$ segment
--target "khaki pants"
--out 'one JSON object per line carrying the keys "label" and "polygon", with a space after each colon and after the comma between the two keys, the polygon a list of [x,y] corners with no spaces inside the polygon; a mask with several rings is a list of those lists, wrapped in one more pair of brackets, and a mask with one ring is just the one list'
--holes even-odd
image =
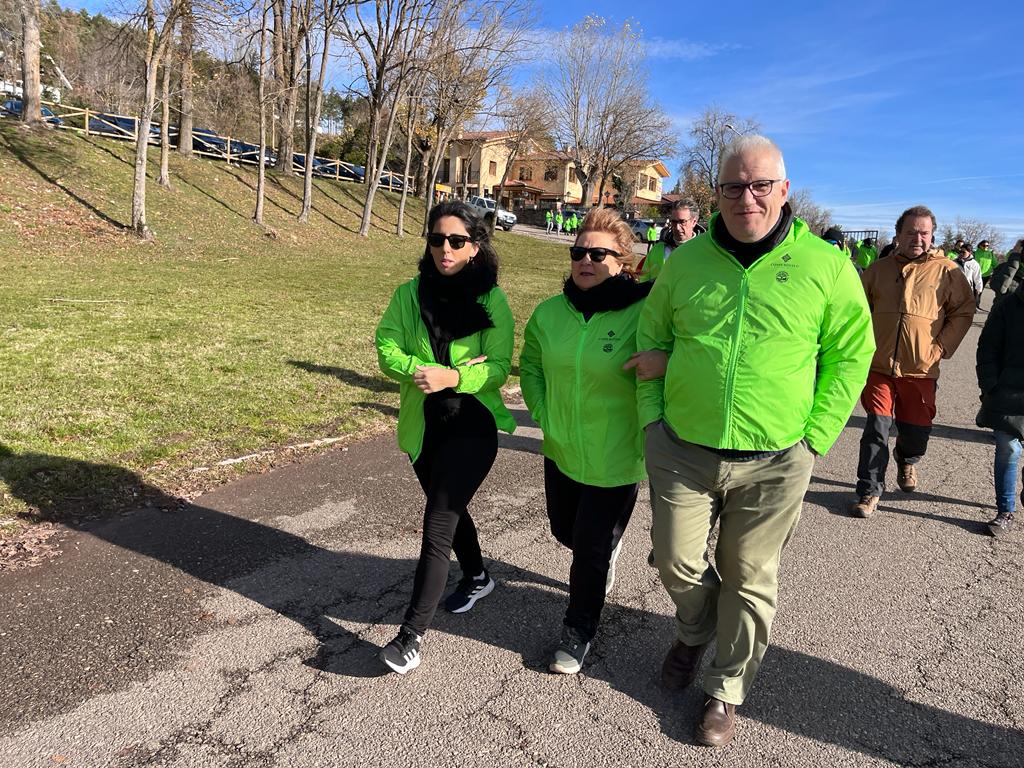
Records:
{"label": "khaki pants", "polygon": [[[748,693],[768,645],[771,625],[776,609],[780,553],[795,531],[813,465],[814,456],[803,441],[779,455],[747,461],[727,461],[709,450],[678,440],[662,422],[647,428],[646,461],[650,480],[653,515],[652,539],[656,566],[665,587],[676,606],[678,639],[689,646],[717,640],[717,652],[704,677],[704,691],[724,702],[740,705]],[[708,562],[709,536],[717,520],[720,525],[713,569]]]}

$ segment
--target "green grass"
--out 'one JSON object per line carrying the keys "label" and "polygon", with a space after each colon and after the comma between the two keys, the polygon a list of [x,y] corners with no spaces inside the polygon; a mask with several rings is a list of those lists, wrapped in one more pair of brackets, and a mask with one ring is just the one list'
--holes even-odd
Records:
{"label": "green grass", "polygon": [[[313,216],[306,226],[294,220],[301,202],[301,179],[268,176],[265,230],[251,222],[256,170],[172,157],[172,190],[149,183],[149,222],[158,237],[144,244],[121,230],[130,213],[132,147],[127,143],[51,132],[33,134],[0,124],[0,267],[4,273],[0,305],[0,522],[10,528],[19,520],[66,519],[115,511],[147,494],[192,494],[241,470],[256,471],[288,455],[282,448],[327,437],[364,435],[392,427],[398,403],[397,387],[378,373],[372,330],[396,285],[412,276],[421,250],[422,205],[412,200],[406,218],[407,238],[393,235],[398,195],[379,193],[374,230],[367,239],[357,236],[362,186],[316,181]],[[502,259],[501,283],[510,297],[520,341],[523,326],[537,301],[558,291],[568,267],[561,248],[519,235],[498,233],[495,241]],[[265,460],[203,471],[221,459],[273,450]]]}

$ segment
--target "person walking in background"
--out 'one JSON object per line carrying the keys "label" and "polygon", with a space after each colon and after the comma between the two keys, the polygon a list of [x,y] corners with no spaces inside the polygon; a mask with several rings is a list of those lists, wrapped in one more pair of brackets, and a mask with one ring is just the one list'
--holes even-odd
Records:
{"label": "person walking in background", "polygon": [[976,308],[980,308],[981,298],[983,289],[982,274],[980,266],[973,256],[969,246],[965,244],[961,248],[960,254],[956,261],[967,280],[974,294]]}
{"label": "person walking in background", "polygon": [[554,224],[554,218],[552,210],[550,209],[545,211],[545,217],[546,231],[549,235],[552,232]]}
{"label": "person walking in background", "polygon": [[877,260],[878,256],[875,246],[875,241],[871,238],[866,238],[856,244],[854,253],[855,261],[860,270],[866,269]]}
{"label": "person walking in background", "polygon": [[1004,256],[1004,261],[995,267],[991,276],[990,285],[995,294],[993,306],[1009,295],[1014,293],[1020,281],[1018,274],[1024,248],[1024,239],[1019,239],[1014,248]]}
{"label": "person walking in background", "polygon": [[881,259],[863,272],[862,281],[871,311],[876,350],[861,402],[867,414],[860,445],[856,490],[857,498],[849,510],[855,517],[868,518],[874,515],[884,487],[889,458],[889,430],[894,421],[899,429],[895,449],[898,486],[905,492],[913,492],[919,485],[918,463],[924,456],[936,411],[935,396],[940,360],[951,358],[969,329],[975,310],[974,293],[956,262],[945,258],[942,251],[932,247],[936,218],[924,205],[905,210],[896,223],[897,247],[891,258]]}
{"label": "person walking in background", "polygon": [[1017,490],[1017,476],[1024,431],[1024,346],[1020,343],[1024,335],[1024,289],[1018,287],[1013,293],[993,307],[980,336],[977,352],[977,377],[981,395],[981,407],[976,419],[977,426],[993,429],[996,443],[994,462],[994,480],[997,514],[986,526],[992,536],[1000,536],[1010,530],[1015,510]]}
{"label": "person walking in background", "polygon": [[658,239],[658,231],[653,221],[652,220],[646,232],[647,252],[648,255]]}
{"label": "person walking in background", "polygon": [[676,248],[694,238],[699,216],[699,206],[690,199],[675,201],[671,207],[667,223],[654,247],[649,249],[647,254],[637,271],[641,282],[655,281],[668,259]]}
{"label": "person walking in background", "polygon": [[[718,746],[730,742],[736,730],[735,710],[749,694],[767,647],[776,610],[781,552],[795,531],[816,454],[825,454],[842,431],[865,379],[874,347],[867,305],[855,268],[846,255],[825,244],[793,212],[787,200],[790,185],[780,149],[763,135],[738,137],[723,152],[717,189],[719,212],[712,217],[708,233],[682,245],[664,267],[643,307],[637,333],[638,350],[661,350],[669,355],[666,374],[638,384],[639,421],[646,433],[646,466],[650,477],[655,565],[676,609],[676,639],[662,664],[662,684],[677,691],[695,681],[706,645],[716,639],[716,655],[704,676],[703,708],[694,737],[699,743]],[[708,561],[709,538],[716,521],[719,525],[713,568]]]}
{"label": "person walking in background", "polygon": [[563,213],[561,209],[557,209],[555,215],[555,221],[556,233],[560,235],[563,231],[564,219]]}
{"label": "person walking in background", "polygon": [[543,431],[544,477],[547,512],[553,537],[573,552],[569,576],[569,599],[559,642],[548,665],[552,673],[577,674],[595,637],[606,596],[614,583],[615,564],[637,497],[638,483],[646,477],[636,405],[636,375],[623,367],[636,351],[636,327],[642,304],[652,285],[637,283],[631,271],[633,238],[629,226],[614,209],[595,209],[587,215],[574,245],[570,249],[570,274],[561,293],[539,304],[526,326],[520,366],[522,393],[528,409]]}
{"label": "person walking in background", "polygon": [[494,589],[495,583],[484,566],[478,536],[467,506],[492,467],[497,453],[497,428],[512,433],[516,422],[503,403],[500,389],[510,373],[515,324],[504,293],[497,284],[498,261],[485,224],[469,205],[456,201],[435,206],[429,213],[427,243],[416,278],[398,286],[376,330],[376,344],[381,371],[400,383],[398,446],[407,453],[426,496],[421,548],[413,583],[412,598],[397,636],[378,656],[389,669],[404,674],[420,666],[421,641],[432,620],[445,586],[453,547],[463,578],[445,601],[446,610],[463,614]]}
{"label": "person walking in background", "polygon": [[989,241],[983,240],[978,243],[973,255],[980,269],[983,285],[987,285],[988,282],[996,263],[995,253],[990,248]]}

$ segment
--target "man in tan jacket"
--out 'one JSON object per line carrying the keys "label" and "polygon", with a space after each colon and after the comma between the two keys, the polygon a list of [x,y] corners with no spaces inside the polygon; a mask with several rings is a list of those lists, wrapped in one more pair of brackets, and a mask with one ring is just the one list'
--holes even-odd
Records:
{"label": "man in tan jacket", "polygon": [[934,214],[924,205],[905,210],[896,223],[897,248],[891,258],[878,260],[863,272],[862,279],[871,311],[876,350],[860,401],[868,414],[861,440],[856,491],[858,498],[851,508],[852,515],[865,518],[873,516],[883,490],[889,458],[888,435],[894,419],[898,429],[895,451],[898,484],[904,492],[913,492],[919,483],[916,465],[924,455],[935,414],[935,396],[940,360],[951,358],[969,329],[976,309],[972,288],[957,265],[932,246],[936,223]]}

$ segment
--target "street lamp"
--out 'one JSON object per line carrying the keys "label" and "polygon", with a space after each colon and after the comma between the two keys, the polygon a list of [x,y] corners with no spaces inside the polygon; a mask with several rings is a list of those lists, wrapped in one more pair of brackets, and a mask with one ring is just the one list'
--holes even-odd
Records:
{"label": "street lamp", "polygon": [[729,130],[733,132],[737,137],[741,137],[742,135],[731,123],[724,124],[724,128]]}

